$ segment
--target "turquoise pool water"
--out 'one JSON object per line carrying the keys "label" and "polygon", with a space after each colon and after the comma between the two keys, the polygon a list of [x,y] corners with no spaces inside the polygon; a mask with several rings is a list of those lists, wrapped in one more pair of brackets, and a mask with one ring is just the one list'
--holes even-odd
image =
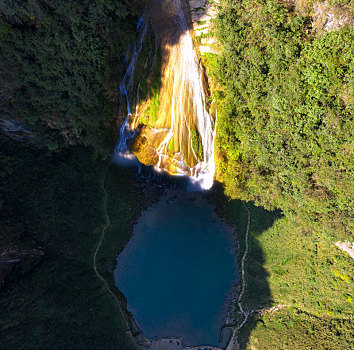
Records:
{"label": "turquoise pool water", "polygon": [[145,336],[150,337],[182,336],[184,345],[219,345],[219,331],[225,319],[233,282],[238,278],[235,260],[233,234],[233,230],[215,215],[213,206],[209,205],[200,194],[193,194],[174,190],[144,212],[135,226],[133,235],[123,252],[118,256],[115,277],[116,286],[127,298],[129,311],[134,315]]}

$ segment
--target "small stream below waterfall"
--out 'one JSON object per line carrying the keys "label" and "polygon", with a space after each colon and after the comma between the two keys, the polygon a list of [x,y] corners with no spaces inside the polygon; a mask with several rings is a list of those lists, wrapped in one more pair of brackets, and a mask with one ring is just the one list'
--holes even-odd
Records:
{"label": "small stream below waterfall", "polygon": [[133,235],[123,251],[117,258],[117,266],[114,274],[116,287],[127,297],[128,310],[133,314],[145,336],[150,338],[159,337],[183,337],[183,345],[208,345],[219,346],[219,333],[226,320],[233,285],[238,279],[234,246],[233,229],[214,213],[214,207],[208,204],[201,193],[186,192],[181,190],[169,190],[159,201],[143,213],[134,228]]}

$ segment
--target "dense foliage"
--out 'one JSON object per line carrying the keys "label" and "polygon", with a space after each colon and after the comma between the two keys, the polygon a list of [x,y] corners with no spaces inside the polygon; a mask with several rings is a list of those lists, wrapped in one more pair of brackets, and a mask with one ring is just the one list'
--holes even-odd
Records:
{"label": "dense foliage", "polygon": [[287,214],[295,215],[300,222],[311,230],[321,232],[322,236],[333,236],[339,239],[348,239],[348,233],[353,229],[350,216],[353,211],[353,188],[351,184],[353,164],[353,147],[352,140],[354,101],[354,33],[352,28],[345,27],[331,32],[313,32],[311,25],[311,18],[299,15],[292,7],[287,7],[277,0],[258,1],[254,0],[227,1],[218,18],[218,36],[223,48],[222,56],[215,65],[214,73],[224,89],[219,96],[219,112],[217,149],[219,178],[227,184],[228,193],[233,197],[251,200],[269,209],[280,208]]}
{"label": "dense foliage", "polygon": [[[27,266],[27,273],[20,275],[18,269],[13,271],[0,294],[0,349],[111,349],[122,349],[126,350],[134,348],[125,333],[126,330],[118,309],[114,307],[114,302],[102,283],[96,276],[92,266],[93,253],[100,238],[102,228],[105,223],[103,208],[103,194],[100,184],[107,163],[93,160],[92,149],[76,146],[55,153],[32,146],[10,142],[4,142],[0,137],[0,169],[7,169],[0,174],[0,198],[13,208],[13,212],[17,219],[22,222],[24,232],[18,238],[18,244],[29,239],[34,240],[44,253],[42,262],[36,267]],[[109,213],[112,227],[107,231],[105,241],[99,252],[97,263],[100,272],[113,287],[113,270],[115,257],[129,239],[133,223],[141,211],[149,202],[131,173],[125,169],[111,169],[107,176],[106,188],[109,194]],[[1,235],[1,249],[4,241]],[[116,290],[118,298],[123,297]],[[23,264],[31,264],[24,259]]]}
{"label": "dense foliage", "polygon": [[[115,119],[119,80],[124,63],[123,55],[134,34],[137,17],[144,2],[120,0],[78,1],[48,0],[3,0],[0,5],[0,120],[18,120],[35,134],[32,145],[16,143],[0,135],[0,226],[7,228],[0,233],[0,243],[3,250],[8,248],[7,242],[13,243],[25,252],[35,246],[44,256],[18,263],[11,272],[0,295],[0,349],[15,349],[74,348],[81,349],[129,349],[134,348],[125,333],[125,327],[111,297],[95,274],[92,265],[92,256],[100,237],[104,222],[103,207],[103,194],[100,184],[105,164],[94,157],[94,153],[107,151]],[[99,253],[97,263],[99,271],[113,286],[112,261],[129,237],[131,226],[141,209],[142,195],[129,173],[116,170],[114,176],[108,175],[107,187],[115,192],[110,201],[112,232],[108,229],[105,243]],[[117,297],[123,298],[117,290]]]}
{"label": "dense foliage", "polygon": [[91,1],[37,0],[5,0],[0,2],[0,41],[1,45],[0,64],[1,80],[0,117],[13,118],[24,121],[37,136],[36,143],[54,150],[68,144],[77,144],[94,145],[98,148],[106,141],[104,133],[105,126],[111,125],[114,115],[122,57],[126,48],[134,33],[137,10],[144,2],[138,1],[112,0]]}
{"label": "dense foliage", "polygon": [[[247,349],[259,349],[266,350],[283,349],[281,350],[327,349],[336,350],[351,349],[353,334],[352,324],[349,320],[335,319],[320,319],[312,315],[304,313],[295,309],[281,310],[274,314],[270,312],[265,315],[262,320],[254,324],[254,330],[248,342]],[[246,344],[241,345],[246,346]]]}
{"label": "dense foliage", "polygon": [[[249,204],[251,215],[251,224],[246,272],[247,289],[242,300],[247,311],[281,305],[280,310],[252,317],[240,334],[241,348],[254,349],[317,349],[322,348],[349,349],[354,337],[351,328],[353,277],[353,266],[349,255],[335,247],[334,242],[341,240],[353,241],[353,164],[354,60],[354,29],[347,25],[332,31],[327,31],[311,18],[313,1],[244,0],[225,0],[217,19],[217,35],[222,48],[221,56],[207,55],[206,60],[207,67],[220,87],[213,93],[218,109],[218,133],[216,143],[217,176],[226,186],[227,193],[232,197],[254,202],[258,206],[273,210],[280,209],[285,216],[280,217]],[[224,215],[238,226],[241,254],[244,248],[245,211],[236,200],[226,204]],[[348,15],[351,3],[347,1],[332,1],[329,5],[344,6],[334,9],[340,14]]]}
{"label": "dense foliage", "polygon": [[[304,234],[303,227],[290,219],[281,215],[279,211],[270,212],[248,203],[251,220],[248,243],[249,248],[245,266],[246,289],[241,301],[245,311],[258,310],[253,312],[239,334],[241,349],[300,349],[334,349],[339,350],[350,349],[354,338],[352,327],[352,315],[353,265],[350,258],[340,250],[333,247],[333,243],[318,240],[308,233]],[[245,235],[247,224],[247,210],[240,200],[224,200],[217,196],[218,200],[212,199],[217,205],[220,215],[230,223],[236,225],[239,244],[238,260],[240,265],[245,247]],[[244,319],[237,313],[238,324]]]}
{"label": "dense foliage", "polygon": [[[350,330],[353,285],[351,260],[333,245],[334,239],[351,240],[354,189],[351,185],[353,165],[354,57],[354,37],[352,28],[346,27],[331,32],[315,29],[306,13],[291,7],[292,1],[268,0],[225,0],[217,21],[218,36],[223,48],[221,57],[209,57],[213,75],[222,88],[215,92],[218,108],[218,133],[216,145],[218,176],[225,184],[229,195],[272,209],[280,208],[285,216],[250,205],[251,223],[246,271],[247,288],[242,300],[247,311],[282,304],[286,306],[276,313],[266,313],[263,319],[252,318],[241,332],[242,347],[266,349],[347,349],[354,338]],[[77,145],[91,145],[100,150],[105,142],[105,129],[113,120],[123,53],[134,31],[136,10],[142,1],[109,0],[70,2],[62,0],[3,0],[0,4],[0,118],[11,118],[24,121],[36,135],[35,142],[58,153],[0,139],[0,197],[14,209],[10,221],[17,231],[36,242],[45,251],[42,263],[19,281],[9,283],[0,296],[0,348],[36,349],[49,347],[94,349],[129,348],[123,325],[109,297],[92,269],[92,257],[103,223],[102,192],[99,186],[104,164],[93,160],[91,150]],[[112,285],[112,259],[129,237],[129,231],[145,197],[127,174],[118,170],[108,179],[107,188],[115,194],[109,197],[109,212],[112,224],[98,258],[98,268]],[[231,201],[225,205],[223,215],[238,226],[241,258],[245,244],[243,240],[248,214],[240,201]],[[330,4],[348,5],[349,0],[331,0]],[[13,234],[13,230],[0,233],[0,239]],[[158,93],[150,113],[156,114]],[[197,144],[198,154],[203,152]]]}

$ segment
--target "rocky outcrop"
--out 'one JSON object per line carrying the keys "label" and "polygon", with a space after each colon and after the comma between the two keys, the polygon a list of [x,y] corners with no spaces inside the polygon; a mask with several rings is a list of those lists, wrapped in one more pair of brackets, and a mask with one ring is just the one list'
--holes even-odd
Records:
{"label": "rocky outcrop", "polygon": [[139,347],[139,350],[203,350],[222,350],[224,349],[214,346],[203,345],[199,346],[188,346],[184,347],[183,344],[183,340],[182,338],[172,337],[169,337],[165,338],[160,338],[151,340],[150,346],[143,348],[145,347]]}
{"label": "rocky outcrop", "polygon": [[352,259],[354,259],[354,243],[352,243],[347,241],[345,242],[341,242],[339,241],[334,244],[338,247],[338,248],[344,251],[349,254]]}
{"label": "rocky outcrop", "polygon": [[9,117],[0,117],[0,132],[6,136],[9,137],[14,140],[20,142],[29,142],[34,138],[34,134],[28,129],[24,123],[15,120]]}
{"label": "rocky outcrop", "polygon": [[346,25],[354,27],[354,20],[346,9],[342,7],[329,5],[327,1],[322,2],[314,2],[313,6],[312,15],[312,20],[313,28],[317,31],[326,31],[328,32],[337,30]]}
{"label": "rocky outcrop", "polygon": [[311,17],[312,27],[314,32],[319,34],[332,31],[337,30],[344,26],[348,25],[354,27],[354,21],[352,13],[353,8],[351,4],[343,5],[331,5],[328,1],[320,0],[315,1],[299,0],[284,0],[283,4],[291,11],[295,11],[299,16]]}
{"label": "rocky outcrop", "polygon": [[199,45],[199,50],[201,55],[207,53],[220,54],[217,40],[214,34],[214,20],[218,14],[219,0],[212,1],[202,0],[188,0],[189,3],[193,28],[195,34],[198,39]]}

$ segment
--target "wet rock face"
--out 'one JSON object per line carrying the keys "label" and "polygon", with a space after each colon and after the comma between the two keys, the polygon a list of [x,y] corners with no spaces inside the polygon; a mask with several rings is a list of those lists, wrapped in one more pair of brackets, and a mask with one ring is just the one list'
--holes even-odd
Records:
{"label": "wet rock face", "polygon": [[138,156],[140,161],[146,165],[153,165],[157,164],[159,159],[157,151],[156,151],[166,136],[167,131],[163,130],[156,132],[147,126],[142,126],[138,131],[133,139],[129,143],[129,147],[132,153]]}
{"label": "wet rock face", "polygon": [[24,123],[20,122],[17,121],[9,117],[0,117],[0,132],[4,135],[11,138],[12,139],[19,142],[30,142],[33,138],[34,140],[34,134],[28,129]]}
{"label": "wet rock face", "polygon": [[156,3],[160,3],[161,5],[162,14],[165,16],[173,16],[173,17],[178,15],[181,5],[179,2],[180,1],[170,0],[165,0],[161,1],[156,1]]}
{"label": "wet rock face", "polygon": [[158,31],[163,30],[163,27],[167,28],[169,27],[171,32],[174,30],[174,26],[172,24],[173,20],[178,17],[179,13],[181,9],[182,5],[185,5],[184,0],[152,0],[147,4],[146,14],[148,18],[155,27],[155,30],[158,26]]}

